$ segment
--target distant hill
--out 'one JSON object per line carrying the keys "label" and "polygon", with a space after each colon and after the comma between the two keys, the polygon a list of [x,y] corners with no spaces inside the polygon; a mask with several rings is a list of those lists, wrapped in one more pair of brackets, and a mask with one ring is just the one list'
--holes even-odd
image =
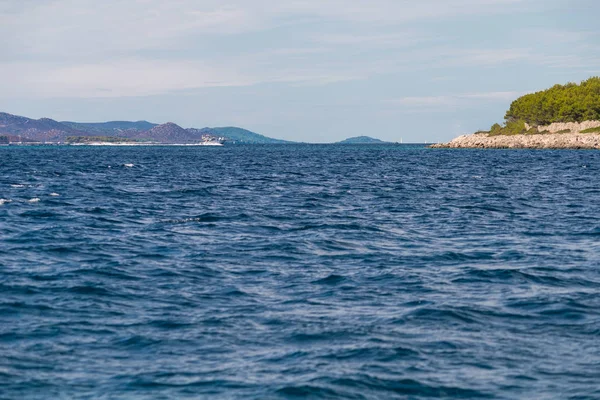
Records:
{"label": "distant hill", "polygon": [[212,135],[208,132],[209,128],[199,129],[193,128],[185,129],[174,123],[170,122],[163,124],[156,124],[146,121],[138,121],[134,122],[126,121],[112,121],[103,123],[87,123],[63,122],[72,127],[81,129],[91,133],[99,134],[110,137],[113,136],[129,139],[134,139],[165,143],[189,143],[202,141],[210,138],[214,139],[214,135]]}
{"label": "distant hill", "polygon": [[158,125],[147,131],[137,134],[135,138],[146,139],[168,143],[184,143],[205,140],[209,138],[215,139],[222,138],[227,142],[241,144],[264,144],[291,143],[282,140],[274,139],[243,129],[234,127],[216,128],[204,128],[200,129],[192,128],[185,129],[173,123]]}
{"label": "distant hill", "polygon": [[185,143],[190,141],[190,135],[185,129],[174,123],[170,122],[159,125],[153,127],[149,130],[135,134],[135,137],[141,139],[147,139],[163,143]]}
{"label": "distant hill", "polygon": [[82,123],[66,121],[61,121],[61,123],[73,129],[93,133],[91,132],[102,134],[115,134],[119,135],[123,132],[139,131],[137,132],[147,131],[158,125],[147,121],[138,121],[134,122],[126,121],[114,121],[95,123]]}
{"label": "distant hill", "polygon": [[337,143],[340,144],[376,144],[378,143],[380,144],[387,143],[383,141],[378,139],[366,136],[357,136],[359,137],[354,137],[348,138]]}
{"label": "distant hill", "polygon": [[65,137],[74,135],[83,136],[87,136],[87,132],[74,129],[57,121],[48,118],[34,119],[18,116],[6,113],[0,113],[0,135],[13,136],[21,136],[23,141],[62,141]]}
{"label": "distant hill", "polygon": [[59,122],[48,118],[42,118],[37,120],[5,113],[0,113],[0,135],[3,141],[29,141],[52,142],[64,142],[67,137],[82,137],[86,136],[109,137],[117,137],[138,140],[147,140],[164,143],[191,143],[209,140],[222,139],[229,143],[244,143],[248,144],[273,143],[291,143],[286,141],[271,138],[238,127],[204,128],[200,129],[194,128],[185,129],[175,123],[157,124],[146,121],[116,121],[89,123],[84,123],[68,121]]}
{"label": "distant hill", "polygon": [[218,128],[206,128],[207,132],[219,137],[225,137],[229,142],[251,144],[280,144],[291,143],[293,142],[270,138],[250,131],[245,129],[234,127],[220,127]]}

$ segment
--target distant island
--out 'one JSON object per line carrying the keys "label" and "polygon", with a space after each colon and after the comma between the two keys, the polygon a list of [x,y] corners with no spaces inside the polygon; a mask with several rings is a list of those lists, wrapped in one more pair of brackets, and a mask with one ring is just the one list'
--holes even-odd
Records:
{"label": "distant island", "polygon": [[[146,121],[116,121],[89,123],[66,121],[58,121],[48,118],[34,119],[7,113],[0,112],[0,145],[25,145],[48,144],[81,145],[144,145],[177,144],[187,145],[222,144],[293,144],[298,142],[282,140],[269,137],[238,127],[226,127],[184,128],[172,122],[158,124]],[[390,143],[378,139],[366,136],[356,136],[341,141],[334,144],[381,144]]]}
{"label": "distant island", "polygon": [[286,141],[267,137],[251,131],[236,127],[198,128],[189,128],[185,129],[174,123],[157,124],[146,121],[115,121],[95,123],[85,123],[66,121],[61,122],[48,118],[34,119],[0,112],[0,144],[153,144],[207,144],[222,143],[245,144],[268,144],[291,143]]}
{"label": "distant island", "polygon": [[563,148],[586,149],[600,149],[600,77],[593,77],[578,84],[574,83],[569,83],[565,85],[556,85],[549,89],[520,97],[513,102],[505,115],[505,120],[503,125],[496,123],[487,131],[480,131],[473,134],[459,136],[448,143],[436,144],[429,147],[440,148]]}
{"label": "distant island", "polygon": [[354,137],[348,138],[339,142],[336,143],[340,144],[382,144],[387,143],[381,140],[367,136],[356,136],[358,137]]}

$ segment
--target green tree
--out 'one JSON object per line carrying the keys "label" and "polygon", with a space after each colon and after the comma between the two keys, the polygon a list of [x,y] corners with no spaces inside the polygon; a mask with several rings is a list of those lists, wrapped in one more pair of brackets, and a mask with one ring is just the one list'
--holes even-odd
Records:
{"label": "green tree", "polygon": [[549,89],[520,97],[512,103],[505,116],[507,125],[512,122],[521,120],[532,125],[545,125],[557,122],[581,122],[587,120],[600,120],[600,77],[593,77],[579,84],[571,83],[564,85],[556,85]]}

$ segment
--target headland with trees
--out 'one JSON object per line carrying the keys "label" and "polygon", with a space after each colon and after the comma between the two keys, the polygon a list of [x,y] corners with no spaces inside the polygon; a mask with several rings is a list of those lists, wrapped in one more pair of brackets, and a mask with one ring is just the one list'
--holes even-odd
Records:
{"label": "headland with trees", "polygon": [[546,90],[525,95],[513,101],[505,115],[504,124],[495,123],[488,131],[479,131],[474,134],[460,136],[448,143],[435,145],[431,147],[473,147],[506,148],[593,148],[600,149],[600,77],[592,77],[578,84],[574,83],[568,83],[564,85],[556,85]]}

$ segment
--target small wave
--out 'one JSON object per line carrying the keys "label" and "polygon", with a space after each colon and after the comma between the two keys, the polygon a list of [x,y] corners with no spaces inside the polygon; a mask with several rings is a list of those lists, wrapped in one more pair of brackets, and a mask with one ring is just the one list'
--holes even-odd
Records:
{"label": "small wave", "polygon": [[55,197],[59,197],[60,195],[60,194],[53,192],[54,193],[50,193],[49,196]]}
{"label": "small wave", "polygon": [[286,396],[297,398],[317,397],[324,398],[337,398],[341,395],[333,389],[318,387],[320,386],[306,385],[290,385],[284,387],[277,390],[277,393],[281,395]]}
{"label": "small wave", "polygon": [[134,164],[132,163],[127,163],[122,165],[125,167],[130,168],[134,167]]}
{"label": "small wave", "polygon": [[61,214],[42,208],[35,207],[37,208],[27,210],[27,211],[20,213],[19,215],[23,217],[38,218],[46,218],[50,219],[58,217]]}
{"label": "small wave", "polygon": [[30,203],[36,203],[41,201],[40,198],[32,198],[27,201]]}
{"label": "small wave", "polygon": [[214,222],[219,220],[219,218],[215,217],[196,217],[195,218],[191,218],[177,219],[163,221],[166,223],[175,224],[181,224],[191,222]]}
{"label": "small wave", "polygon": [[330,383],[335,386],[348,389],[352,388],[373,390],[379,392],[383,392],[394,393],[400,395],[407,395],[423,397],[448,398],[489,398],[493,397],[492,395],[472,389],[455,386],[435,386],[413,379],[406,379],[392,380],[363,374],[355,377],[351,377],[335,379]]}
{"label": "small wave", "polygon": [[3,367],[0,367],[0,377],[3,377],[11,379],[16,379],[16,378],[18,375],[11,370],[11,369]]}
{"label": "small wave", "polygon": [[4,205],[5,204],[10,203],[13,201],[9,199],[0,199],[0,205]]}
{"label": "small wave", "polygon": [[157,343],[157,341],[148,337],[139,335],[132,335],[125,338],[120,338],[113,343],[120,347],[133,348],[142,348],[147,347],[153,345]]}
{"label": "small wave", "polygon": [[222,221],[235,218],[237,219],[247,217],[247,215],[239,215],[234,217],[232,216],[221,216],[216,214],[210,213],[206,213],[195,217],[184,218],[178,219],[169,219],[161,221],[161,222],[169,224],[180,224],[194,222],[200,222],[205,223]]}
{"label": "small wave", "polygon": [[26,186],[22,184],[11,184],[10,186],[13,188],[23,188]]}
{"label": "small wave", "polygon": [[347,279],[343,276],[335,274],[333,274],[313,282],[314,284],[327,285],[337,285]]}
{"label": "small wave", "polygon": [[363,360],[376,359],[383,362],[394,362],[401,358],[414,358],[419,356],[419,351],[401,346],[389,348],[383,347],[367,347],[349,348],[341,350],[342,351],[336,349],[325,355],[322,358],[335,361],[344,360]]}
{"label": "small wave", "polygon": [[172,330],[191,327],[193,325],[188,323],[169,320],[158,320],[150,323],[151,326],[167,330]]}
{"label": "small wave", "polygon": [[83,285],[79,286],[75,286],[68,289],[69,292],[77,294],[86,295],[103,295],[101,296],[111,295],[111,292],[104,288],[90,285]]}
{"label": "small wave", "polygon": [[425,319],[437,321],[452,321],[461,323],[465,323],[469,324],[479,322],[464,310],[440,309],[428,307],[423,308],[417,309],[409,313],[411,319],[418,319],[425,320]]}
{"label": "small wave", "polygon": [[[51,306],[43,304],[32,304],[25,302],[19,301],[4,303],[2,306],[9,310],[14,310],[18,312],[25,310],[38,311],[46,312],[54,310]],[[27,293],[30,294],[32,293]]]}

